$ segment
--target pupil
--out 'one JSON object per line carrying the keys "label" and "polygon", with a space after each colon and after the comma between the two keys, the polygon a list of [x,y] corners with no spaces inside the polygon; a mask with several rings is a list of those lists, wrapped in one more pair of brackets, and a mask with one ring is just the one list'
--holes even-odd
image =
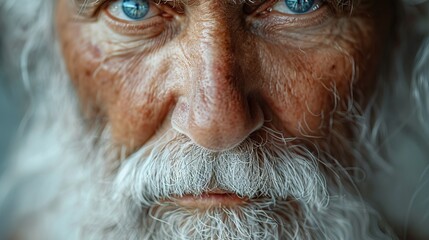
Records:
{"label": "pupil", "polygon": [[296,13],[304,13],[308,12],[312,8],[314,4],[314,0],[285,0],[286,4],[290,10]]}
{"label": "pupil", "polygon": [[146,16],[149,11],[149,5],[148,0],[123,0],[122,5],[123,12],[124,12],[126,16],[132,19],[141,19]]}

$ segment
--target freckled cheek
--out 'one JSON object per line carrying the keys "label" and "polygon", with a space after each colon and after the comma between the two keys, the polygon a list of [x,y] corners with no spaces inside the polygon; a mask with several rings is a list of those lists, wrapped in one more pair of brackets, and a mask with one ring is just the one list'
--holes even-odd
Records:
{"label": "freckled cheek", "polygon": [[[128,77],[123,83],[125,76],[115,73],[113,69],[111,71],[100,69],[94,74],[96,69],[98,69],[101,63],[88,58],[81,58],[79,66],[75,66],[71,69],[73,81],[78,91],[84,113],[91,118],[96,117],[102,117],[111,128],[113,138],[117,144],[123,144],[132,149],[148,139],[152,135],[158,124],[163,119],[158,119],[162,114],[158,105],[150,101],[150,96],[140,95],[133,92],[131,86],[125,88],[125,84],[131,85],[132,80]],[[79,56],[79,51],[75,53]]]}
{"label": "freckled cheek", "polygon": [[165,76],[158,69],[150,71],[149,69],[155,69],[153,65],[143,62],[139,66],[134,68],[130,68],[119,76],[115,81],[120,83],[113,84],[115,87],[115,91],[110,91],[105,96],[104,103],[106,106],[106,118],[111,128],[114,141],[118,144],[126,146],[131,151],[145,143],[156,131],[160,126],[167,122],[166,118],[174,101],[174,98],[171,91],[166,91],[163,86]]}
{"label": "freckled cheek", "polygon": [[79,41],[79,39],[73,39],[73,42],[68,42],[63,48],[64,56],[71,79],[79,95],[83,107],[86,112],[91,111],[95,111],[91,108],[100,109],[105,108],[108,103],[114,101],[117,94],[117,90],[115,86],[116,73],[102,64],[102,53],[98,47],[98,46],[90,44],[84,41]]}
{"label": "freckled cheek", "polygon": [[173,102],[173,97],[168,95],[163,95],[157,87],[151,87],[148,85],[141,86],[141,91],[135,90],[138,86],[129,85],[128,87],[123,87],[116,102],[108,107],[107,115],[115,142],[127,146],[129,150],[131,150],[144,144],[155,132],[160,126],[166,122],[166,117]]}
{"label": "freckled cheek", "polygon": [[156,130],[159,123],[162,119],[159,119],[162,114],[159,110],[159,107],[152,103],[148,103],[143,106],[136,106],[129,102],[123,102],[109,108],[108,112],[109,124],[111,127],[113,137],[116,143],[125,145],[132,149],[142,145],[153,133]]}
{"label": "freckled cheek", "polygon": [[281,99],[283,100],[278,102],[283,104],[277,106],[274,110],[280,118],[284,128],[294,136],[300,136],[310,134],[320,135],[327,127],[329,117],[334,108],[333,99],[333,95],[325,89],[315,87],[306,94],[299,95],[294,99]]}
{"label": "freckled cheek", "polygon": [[[309,58],[305,64],[302,62],[298,64],[302,67],[296,67],[286,73],[286,77],[282,79],[278,79],[278,85],[285,86],[278,88],[282,90],[270,95],[266,95],[270,102],[275,115],[279,118],[280,122],[287,131],[294,136],[300,136],[308,134],[315,135],[321,135],[328,129],[333,112],[340,110],[349,97],[352,78],[352,66],[343,55],[334,55],[326,54],[316,54],[315,57]],[[303,68],[304,65],[308,67]]]}

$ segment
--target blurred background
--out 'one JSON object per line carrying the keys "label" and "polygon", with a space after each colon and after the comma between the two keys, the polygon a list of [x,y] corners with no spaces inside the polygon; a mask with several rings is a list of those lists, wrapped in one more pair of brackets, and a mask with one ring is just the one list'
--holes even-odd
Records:
{"label": "blurred background", "polygon": [[5,72],[2,65],[0,61],[0,175],[4,169],[3,165],[5,161],[4,160],[7,156],[14,140],[14,136],[18,130],[21,120],[23,117],[27,106],[25,98],[24,89],[20,81],[14,82],[10,80],[5,76]]}

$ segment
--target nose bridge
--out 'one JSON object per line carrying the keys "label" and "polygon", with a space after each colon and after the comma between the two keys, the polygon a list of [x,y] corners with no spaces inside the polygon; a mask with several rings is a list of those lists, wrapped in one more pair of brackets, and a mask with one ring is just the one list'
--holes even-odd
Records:
{"label": "nose bridge", "polygon": [[245,119],[249,113],[249,108],[246,95],[243,84],[236,76],[233,69],[234,64],[225,62],[221,57],[212,61],[210,60],[202,62],[199,77],[191,79],[195,87],[188,97],[193,124],[205,128],[217,128],[218,132],[222,132],[223,125],[228,124],[238,126],[246,123]]}
{"label": "nose bridge", "polygon": [[[240,82],[240,80],[237,76],[237,68],[231,41],[231,37],[227,29],[222,29],[227,26],[217,19],[206,24],[200,31],[202,36],[196,39],[197,43],[195,44],[200,46],[195,48],[200,56],[199,63],[194,64],[193,76],[191,80],[194,86],[192,97],[192,103],[195,105],[201,105],[206,110],[198,118],[202,120],[206,117],[217,115],[221,116],[225,113],[231,111],[235,104],[243,104],[243,88],[244,82]],[[236,112],[242,108],[235,108]],[[197,111],[195,114],[199,114]]]}
{"label": "nose bridge", "polygon": [[[234,63],[232,36],[231,30],[232,26],[228,22],[229,15],[222,8],[222,4],[215,4],[219,1],[207,1],[206,5],[201,3],[195,11],[202,14],[192,15],[188,32],[188,44],[187,49],[190,49],[194,51],[194,59],[200,62],[200,70],[204,70],[205,78],[217,78],[213,75],[230,74]],[[218,82],[212,82],[213,85]]]}
{"label": "nose bridge", "polygon": [[214,11],[212,5],[211,10],[199,15],[198,19],[194,18],[190,24],[186,39],[185,48],[190,50],[188,61],[192,62],[189,66],[191,72],[187,80],[190,87],[184,93],[186,107],[179,107],[174,110],[187,111],[175,114],[181,116],[180,120],[175,119],[178,130],[187,135],[199,145],[212,150],[222,150],[232,148],[244,140],[251,133],[262,125],[261,112],[254,104],[249,102],[245,88],[246,84],[240,72],[240,68],[236,59],[233,38],[232,27],[225,12],[218,8]]}

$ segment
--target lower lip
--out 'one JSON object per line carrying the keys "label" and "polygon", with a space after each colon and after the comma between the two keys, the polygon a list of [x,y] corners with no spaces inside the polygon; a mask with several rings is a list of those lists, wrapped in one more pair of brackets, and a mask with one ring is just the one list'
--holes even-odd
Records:
{"label": "lower lip", "polygon": [[212,207],[220,207],[242,205],[248,202],[248,198],[242,198],[235,194],[225,193],[206,193],[197,196],[191,195],[186,195],[179,197],[172,198],[172,201],[178,205],[183,207],[192,208],[206,209]]}

